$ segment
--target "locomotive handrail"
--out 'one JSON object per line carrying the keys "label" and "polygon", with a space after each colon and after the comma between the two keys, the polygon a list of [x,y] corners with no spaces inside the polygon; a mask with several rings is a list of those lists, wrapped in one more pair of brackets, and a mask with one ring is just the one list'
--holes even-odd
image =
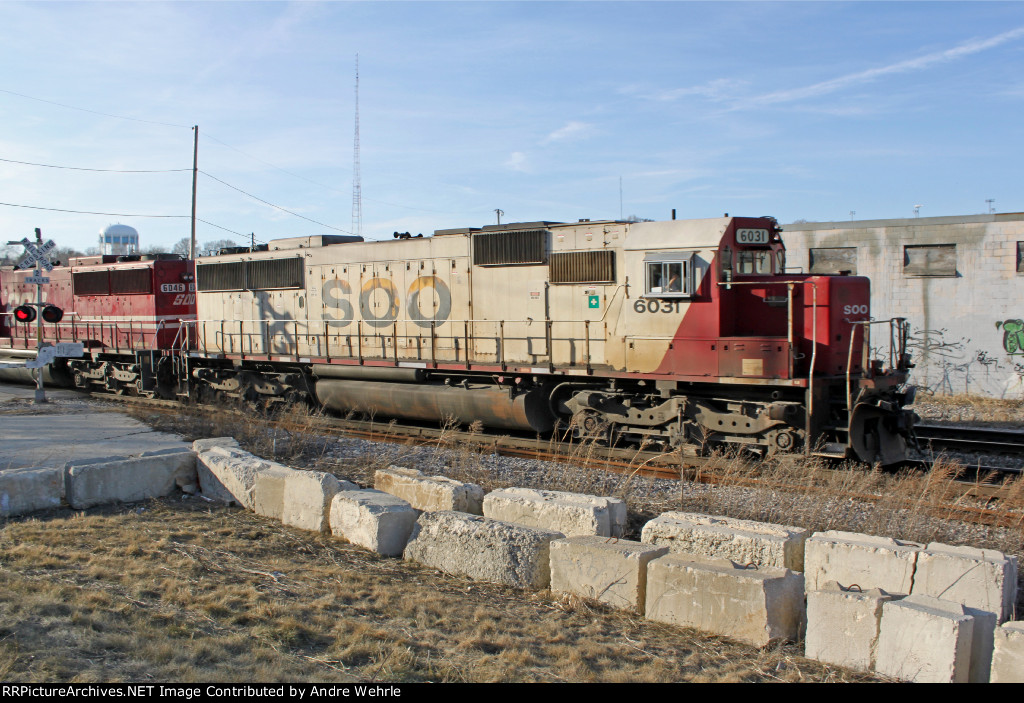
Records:
{"label": "locomotive handrail", "polygon": [[[895,358],[901,358],[905,352],[905,338],[906,318],[894,317],[880,320],[871,319],[862,321],[857,321],[846,319],[851,325],[861,325],[865,327],[862,349],[862,370],[866,374],[869,360],[868,356],[870,352],[870,326],[877,324],[888,324],[890,328],[890,346],[889,350],[890,362],[890,369],[896,369],[894,358],[894,349],[897,345],[899,349],[895,352]],[[851,334],[846,375],[847,397],[847,406],[849,417],[852,417],[851,381],[853,346],[855,335]],[[899,340],[898,345],[893,338],[894,329],[899,331]]]}
{"label": "locomotive handrail", "polygon": [[[545,363],[552,371],[554,367],[553,349],[558,345],[569,343],[570,365],[584,368],[588,374],[593,373],[592,352],[594,323],[607,327],[601,319],[544,320],[531,318],[512,320],[478,319],[386,320],[388,329],[368,330],[363,319],[346,321],[355,323],[355,329],[342,332],[329,328],[340,321],[327,318],[309,320],[295,319],[281,320],[262,318],[232,320],[239,326],[228,325],[228,319],[205,319],[181,320],[179,324],[191,338],[191,329],[195,326],[197,347],[204,353],[217,353],[272,356],[278,339],[282,337],[290,342],[282,352],[301,364],[303,356],[315,356],[352,358],[363,364],[368,360],[383,360],[397,365],[408,359],[424,359],[429,334],[429,364],[435,368],[448,361],[463,364],[470,369],[474,363],[492,363],[492,359],[482,360],[479,355],[493,355],[493,361],[506,370],[509,364],[508,341],[529,345],[542,341],[545,349],[523,352],[534,359],[520,359],[522,363]],[[487,325],[489,330],[485,337],[495,347],[493,352],[476,350],[481,325]],[[332,339],[347,338],[348,352],[337,353],[332,344]],[[207,331],[212,325],[216,331],[218,339],[212,347],[208,344]],[[573,324],[583,328],[579,331],[560,335],[555,332]],[[400,354],[400,340],[414,343],[405,345],[410,355]],[[452,359],[438,352],[446,347],[455,351]],[[443,333],[437,328],[441,322],[451,323]],[[452,347],[438,346],[438,340],[448,340]],[[364,337],[371,339],[369,354]],[[430,330],[422,329],[429,322]]]}

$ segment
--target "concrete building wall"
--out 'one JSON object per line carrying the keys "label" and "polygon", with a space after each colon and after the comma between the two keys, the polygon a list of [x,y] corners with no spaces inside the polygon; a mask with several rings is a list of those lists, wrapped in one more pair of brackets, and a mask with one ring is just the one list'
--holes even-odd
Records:
{"label": "concrete building wall", "polygon": [[[855,274],[871,278],[873,318],[907,317],[911,325],[910,350],[917,365],[911,380],[920,388],[942,394],[971,393],[1003,398],[1024,399],[1024,241],[1024,213],[838,222],[783,224],[788,270],[808,272],[832,272],[855,262]],[[872,347],[888,349],[888,328],[872,326]]]}

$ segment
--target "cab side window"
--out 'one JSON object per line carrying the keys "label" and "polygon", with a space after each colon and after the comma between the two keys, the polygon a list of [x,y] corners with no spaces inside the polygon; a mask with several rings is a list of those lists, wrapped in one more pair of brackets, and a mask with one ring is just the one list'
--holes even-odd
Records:
{"label": "cab side window", "polygon": [[646,294],[652,296],[679,296],[690,295],[692,291],[691,272],[690,261],[647,261],[646,266]]}

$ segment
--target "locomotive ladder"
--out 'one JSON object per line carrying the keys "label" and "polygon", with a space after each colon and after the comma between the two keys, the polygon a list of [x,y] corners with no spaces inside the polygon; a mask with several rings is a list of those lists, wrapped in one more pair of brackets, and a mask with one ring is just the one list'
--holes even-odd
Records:
{"label": "locomotive ladder", "polygon": [[178,329],[170,349],[170,356],[176,385],[175,394],[179,397],[190,398],[189,383],[190,372],[188,351],[190,338],[188,330],[189,321],[180,319]]}

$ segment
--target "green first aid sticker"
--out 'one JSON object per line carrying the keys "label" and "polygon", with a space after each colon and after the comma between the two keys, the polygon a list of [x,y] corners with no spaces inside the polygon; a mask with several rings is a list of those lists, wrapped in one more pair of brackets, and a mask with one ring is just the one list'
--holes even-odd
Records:
{"label": "green first aid sticker", "polygon": [[588,298],[588,307],[591,309],[596,309],[600,308],[600,295],[589,295]]}

